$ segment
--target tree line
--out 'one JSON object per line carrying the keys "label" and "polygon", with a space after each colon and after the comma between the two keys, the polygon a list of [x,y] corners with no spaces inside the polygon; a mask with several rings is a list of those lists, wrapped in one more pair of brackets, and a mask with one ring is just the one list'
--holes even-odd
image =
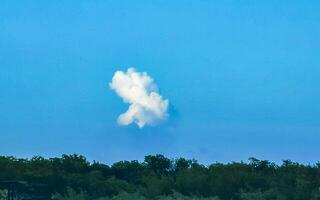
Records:
{"label": "tree line", "polygon": [[[76,155],[63,155],[59,158],[45,158],[38,156],[28,159],[22,159],[5,156],[0,157],[0,182],[17,181],[24,184],[17,184],[16,189],[20,195],[30,199],[81,200],[144,200],[151,199],[162,200],[253,200],[320,200],[320,162],[313,165],[306,165],[286,160],[280,165],[269,161],[250,158],[248,162],[215,163],[205,166],[196,161],[183,158],[170,159],[162,155],[149,155],[145,157],[143,162],[135,161],[122,161],[114,163],[110,166],[99,162],[88,162],[84,156]],[[0,183],[0,198],[5,195],[6,185]]]}

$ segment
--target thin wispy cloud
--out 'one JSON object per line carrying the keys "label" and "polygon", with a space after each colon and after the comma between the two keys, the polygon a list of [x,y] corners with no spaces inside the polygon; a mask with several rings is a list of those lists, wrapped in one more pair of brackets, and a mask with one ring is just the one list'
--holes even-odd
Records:
{"label": "thin wispy cloud", "polygon": [[151,77],[145,72],[138,72],[133,68],[129,68],[126,72],[120,71],[116,71],[109,86],[122,98],[124,102],[130,104],[128,110],[124,113],[119,116],[117,121],[121,125],[128,125],[132,123],[136,123],[140,128],[144,127],[146,125],[153,125],[162,120],[166,119],[168,116],[167,109],[168,111],[169,101],[163,98],[158,92],[158,88]]}

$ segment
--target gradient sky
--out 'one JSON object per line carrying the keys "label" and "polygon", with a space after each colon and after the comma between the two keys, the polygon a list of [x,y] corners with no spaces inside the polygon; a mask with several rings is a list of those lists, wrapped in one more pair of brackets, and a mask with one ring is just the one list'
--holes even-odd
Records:
{"label": "gradient sky", "polygon": [[[0,8],[0,154],[22,157],[41,155],[46,157],[59,156],[64,153],[81,153],[90,159],[110,163],[125,159],[141,159],[148,154],[162,153],[169,157],[180,157],[195,158],[204,163],[214,162],[245,161],[251,156],[280,162],[283,158],[306,163],[319,161],[320,139],[320,0],[302,1],[267,0],[257,1],[187,1],[88,1],[35,1],[1,0]],[[162,95],[170,101],[170,119],[159,126],[140,129],[135,125],[124,127],[117,124],[115,119],[129,107],[107,86],[116,70],[124,70],[133,66],[139,71],[145,71],[154,78]]]}

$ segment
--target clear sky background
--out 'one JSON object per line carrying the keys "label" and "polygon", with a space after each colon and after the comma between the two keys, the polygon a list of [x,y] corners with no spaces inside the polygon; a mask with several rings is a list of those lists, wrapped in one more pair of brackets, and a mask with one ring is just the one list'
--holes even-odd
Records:
{"label": "clear sky background", "polygon": [[[149,154],[161,153],[169,157],[180,157],[195,158],[204,163],[247,160],[250,156],[280,162],[283,158],[306,163],[319,161],[320,139],[320,1],[287,1],[281,0],[249,1],[130,1],[35,1],[1,0],[0,8],[0,154],[22,157],[41,155],[46,157],[59,156],[64,153],[77,153],[85,155],[90,159],[109,163],[126,159],[140,159]],[[140,129],[135,125],[124,127],[117,124],[115,119],[129,107],[107,86],[116,70],[124,70],[133,66],[139,71],[145,71],[154,78],[162,95],[170,101],[170,119],[159,126]]]}

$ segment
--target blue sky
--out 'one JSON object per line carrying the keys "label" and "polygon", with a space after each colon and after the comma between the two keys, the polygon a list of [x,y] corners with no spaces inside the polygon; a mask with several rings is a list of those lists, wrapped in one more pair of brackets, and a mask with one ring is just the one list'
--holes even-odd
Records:
{"label": "blue sky", "polygon": [[[311,1],[141,1],[27,1],[3,0],[0,5],[0,154],[27,157],[35,155],[58,156],[64,153],[80,153],[91,159],[110,163],[125,159],[141,159],[148,154],[162,153],[169,157],[180,157],[195,158],[204,163],[247,160],[251,156],[280,162],[284,158],[306,163],[319,161],[320,142],[320,55],[320,1]],[[145,71],[154,78],[163,96],[170,101],[170,119],[159,126],[140,129],[135,125],[120,126],[115,122],[118,116],[129,107],[107,86],[116,70],[124,70],[133,66],[139,71]]]}

